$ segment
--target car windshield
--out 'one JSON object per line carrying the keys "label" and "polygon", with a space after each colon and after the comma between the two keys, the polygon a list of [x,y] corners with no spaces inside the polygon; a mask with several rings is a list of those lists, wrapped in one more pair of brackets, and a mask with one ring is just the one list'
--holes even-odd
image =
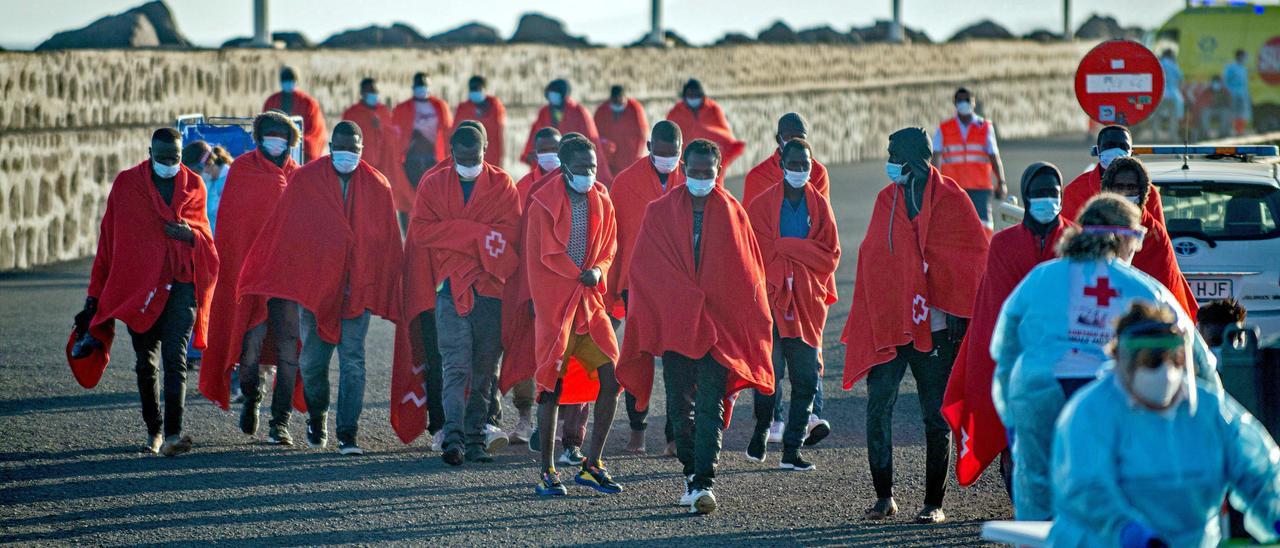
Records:
{"label": "car windshield", "polygon": [[1167,228],[1171,235],[1204,236],[1214,239],[1259,239],[1277,236],[1277,218],[1280,214],[1280,190],[1268,186],[1228,183],[1204,182],[1200,183],[1181,183],[1160,185],[1160,192]]}

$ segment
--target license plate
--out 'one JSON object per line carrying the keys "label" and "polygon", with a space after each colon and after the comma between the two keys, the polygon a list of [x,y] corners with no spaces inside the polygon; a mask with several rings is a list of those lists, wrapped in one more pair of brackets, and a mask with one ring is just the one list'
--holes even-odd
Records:
{"label": "license plate", "polygon": [[1224,278],[1216,278],[1214,279],[1188,279],[1189,284],[1197,301],[1210,301],[1229,298],[1233,296],[1233,280]]}

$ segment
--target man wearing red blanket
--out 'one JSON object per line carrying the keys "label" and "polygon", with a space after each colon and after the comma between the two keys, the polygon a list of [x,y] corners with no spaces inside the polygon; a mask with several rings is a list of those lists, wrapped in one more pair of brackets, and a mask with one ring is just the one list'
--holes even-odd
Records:
{"label": "man wearing red blanket", "polygon": [[673,422],[677,452],[687,485],[678,500],[694,513],[709,513],[718,507],[712,491],[723,432],[737,392],[751,387],[772,394],[775,378],[770,360],[772,328],[762,258],[745,211],[716,181],[721,162],[720,150],[710,141],[700,139],[689,143],[682,156],[686,191],[669,192],[649,205],[635,246],[629,274],[628,324],[617,374],[622,385],[636,396],[639,409],[647,409],[653,384],[653,359],[662,356],[668,415]]}
{"label": "man wearing red blanket", "polygon": [[706,139],[716,144],[723,157],[723,164],[718,173],[718,182],[723,183],[723,178],[730,165],[745,151],[746,143],[735,138],[724,111],[718,103],[707,96],[700,81],[695,79],[689,79],[682,88],[680,99],[667,113],[666,119],[676,123],[687,140]]}
{"label": "man wearing red blanket", "polygon": [[327,135],[326,124],[321,107],[314,97],[297,88],[297,73],[293,67],[283,66],[280,71],[281,91],[269,96],[264,103],[262,111],[278,110],[289,116],[297,115],[303,119],[303,139],[304,163],[318,158],[324,154],[324,146]]}
{"label": "man wearing red blanket", "polygon": [[867,233],[859,248],[853,300],[842,340],[847,344],[843,387],[848,390],[865,376],[868,390],[867,441],[870,468],[877,500],[866,513],[868,519],[884,519],[898,512],[893,492],[892,412],[905,371],[910,367],[918,390],[926,437],[926,467],[924,508],[915,516],[918,523],[940,523],[946,519],[942,508],[948,470],[951,431],[939,412],[957,346],[963,336],[981,277],[980,265],[985,264],[988,242],[985,230],[963,189],[928,163],[933,151],[928,136],[921,128],[905,128],[890,135],[886,173],[891,182],[877,196]]}
{"label": "man wearing red blanket", "polygon": [[330,402],[329,365],[335,348],[338,352],[339,378],[336,425],[339,452],[345,455],[364,454],[357,441],[359,419],[363,406],[365,379],[365,338],[372,314],[398,321],[402,249],[390,185],[383,175],[361,159],[363,140],[360,127],[350,121],[341,121],[333,130],[329,154],[294,171],[274,212],[248,253],[239,280],[239,299],[255,296],[293,301],[300,307],[301,354],[299,360],[309,418],[306,442],[314,449],[327,445],[327,414]]}
{"label": "man wearing red blanket", "polygon": [[600,134],[590,111],[583,105],[571,98],[571,87],[568,81],[563,79],[556,79],[549,83],[543,91],[548,103],[540,109],[537,117],[531,126],[529,135],[520,155],[520,160],[532,167],[536,162],[534,155],[535,136],[537,131],[545,127],[554,127],[563,134],[579,133],[586,137],[596,148],[600,161],[598,179],[607,184],[612,183],[613,174],[607,162],[607,155],[601,145]]}
{"label": "man wearing red blanket", "polygon": [[[115,319],[124,322],[132,338],[143,418],[147,428],[146,450],[171,457],[191,450],[191,438],[182,435],[188,340],[194,336],[193,347],[205,349],[209,303],[217,280],[218,260],[206,212],[206,190],[199,176],[180,164],[181,138],[175,129],[163,128],[152,133],[150,159],[119,173],[112,185],[100,231],[100,237],[90,279],[84,310],[74,317],[79,342],[67,354],[78,381],[87,388],[96,385],[109,359]],[[160,389],[157,377],[163,362],[164,417],[159,409]]]}
{"label": "man wearing red blanket", "polygon": [[598,106],[594,113],[594,122],[600,134],[601,144],[605,146],[609,163],[609,169],[615,176],[645,154],[646,131],[648,124],[642,104],[638,100],[626,96],[624,87],[620,85],[613,85],[610,91],[610,98]]}
{"label": "man wearing red blanket", "polygon": [[[778,146],[773,153],[750,170],[745,178],[741,203],[748,208],[755,198],[782,180],[783,172],[781,165],[781,150],[783,145],[793,139],[808,139],[809,127],[804,117],[797,113],[788,113],[779,118],[775,135]],[[815,158],[811,158],[812,167],[808,184],[829,200],[829,179],[826,167]]]}

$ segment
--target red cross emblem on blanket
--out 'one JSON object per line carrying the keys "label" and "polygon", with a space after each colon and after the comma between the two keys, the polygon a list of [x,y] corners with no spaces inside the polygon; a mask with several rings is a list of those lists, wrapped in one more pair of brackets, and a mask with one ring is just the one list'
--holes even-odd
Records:
{"label": "red cross emblem on blanket", "polygon": [[912,309],[912,319],[915,324],[919,324],[928,318],[929,311],[926,299],[921,295],[917,294],[913,300]]}
{"label": "red cross emblem on blanket", "polygon": [[485,240],[485,248],[491,256],[496,258],[506,251],[507,243],[505,239],[498,231],[494,230],[489,233]]}
{"label": "red cross emblem on blanket", "polygon": [[1083,289],[1083,294],[1090,297],[1094,297],[1098,306],[1109,306],[1110,300],[1115,297],[1119,296],[1119,292],[1109,285],[1109,278],[1105,277],[1098,277],[1095,287],[1087,287]]}

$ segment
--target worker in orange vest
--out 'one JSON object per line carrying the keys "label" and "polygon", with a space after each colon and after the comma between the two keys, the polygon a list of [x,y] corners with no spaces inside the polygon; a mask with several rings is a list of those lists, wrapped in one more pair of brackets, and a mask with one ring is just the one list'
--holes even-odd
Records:
{"label": "worker in orange vest", "polygon": [[993,123],[975,114],[976,99],[970,91],[962,87],[954,93],[956,116],[941,123],[934,136],[934,149],[939,152],[933,156],[933,161],[943,174],[955,180],[971,199],[980,219],[990,232],[993,228],[993,221],[991,199],[1003,200],[1006,194],[1004,170],[1000,157]]}

